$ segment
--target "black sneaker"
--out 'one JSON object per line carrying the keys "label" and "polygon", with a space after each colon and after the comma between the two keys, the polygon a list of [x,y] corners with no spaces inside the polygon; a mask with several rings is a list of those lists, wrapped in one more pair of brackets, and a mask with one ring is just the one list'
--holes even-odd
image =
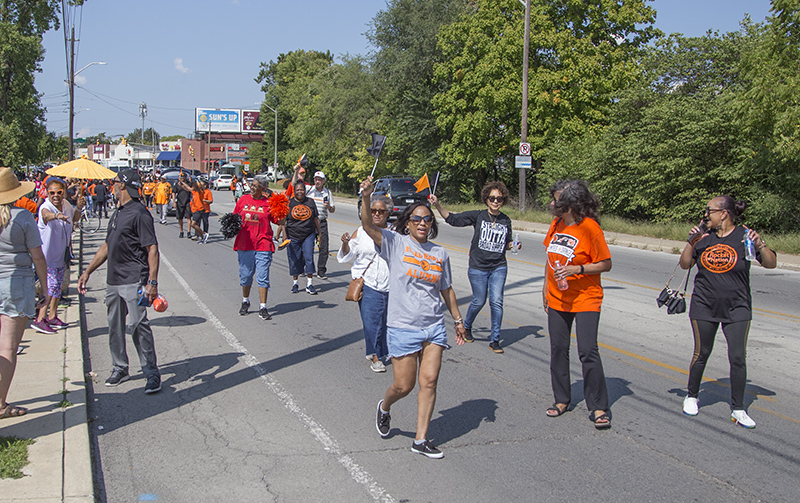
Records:
{"label": "black sneaker", "polygon": [[443,454],[441,450],[440,450],[429,441],[427,440],[422,444],[417,444],[412,442],[411,452],[418,453],[424,455],[430,458],[437,459],[443,458]]}
{"label": "black sneaker", "polygon": [[499,353],[504,353],[504,351],[501,347],[499,343],[500,342],[494,341],[489,344],[490,349],[496,353],[501,354]]}
{"label": "black sneaker", "polygon": [[240,308],[239,313],[242,316],[247,315],[250,306],[250,302],[248,301],[243,301]]}
{"label": "black sneaker", "polygon": [[470,343],[474,342],[474,338],[473,337],[471,328],[469,329],[465,329],[466,333],[465,334],[464,339],[466,343]]}
{"label": "black sneaker", "polygon": [[291,293],[294,294],[299,293],[299,288],[298,284],[294,283],[291,289]]}
{"label": "black sneaker", "polygon": [[317,277],[322,280],[327,280],[328,278],[326,274],[324,273],[321,273],[317,274]]}
{"label": "black sneaker", "polygon": [[390,414],[386,413],[385,415],[381,410],[381,406],[384,400],[380,400],[377,405],[376,428],[379,433],[382,437],[386,437],[389,435],[390,427]]}
{"label": "black sneaker", "polygon": [[311,295],[317,295],[317,292],[313,285],[308,285],[305,289],[306,292]]}
{"label": "black sneaker", "polygon": [[260,308],[259,315],[262,320],[271,320],[272,318],[268,311],[266,307]]}
{"label": "black sneaker", "polygon": [[180,232],[179,234],[179,238],[184,238],[184,232]]}
{"label": "black sneaker", "polygon": [[148,378],[147,377],[147,382],[145,388],[145,393],[150,394],[155,393],[161,390],[161,379],[159,375],[154,375]]}
{"label": "black sneaker", "polygon": [[118,369],[114,369],[111,374],[109,378],[105,381],[105,385],[109,387],[117,386],[117,385],[130,379],[129,374],[127,370]]}

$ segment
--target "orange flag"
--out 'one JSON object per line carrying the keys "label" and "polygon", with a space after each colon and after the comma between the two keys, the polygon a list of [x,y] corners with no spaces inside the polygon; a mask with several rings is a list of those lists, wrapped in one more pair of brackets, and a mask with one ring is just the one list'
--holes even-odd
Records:
{"label": "orange flag", "polygon": [[418,193],[426,189],[430,189],[430,187],[428,177],[426,172],[414,185],[417,189],[416,193]]}

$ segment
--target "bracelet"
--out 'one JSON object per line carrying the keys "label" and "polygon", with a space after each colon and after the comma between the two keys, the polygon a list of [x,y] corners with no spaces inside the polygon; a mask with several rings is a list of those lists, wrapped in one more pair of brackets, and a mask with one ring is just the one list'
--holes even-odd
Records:
{"label": "bracelet", "polygon": [[455,320],[454,321],[454,326],[463,325],[463,318],[459,318]]}
{"label": "bracelet", "polygon": [[582,265],[580,265],[580,274],[583,275],[584,273],[584,266]]}

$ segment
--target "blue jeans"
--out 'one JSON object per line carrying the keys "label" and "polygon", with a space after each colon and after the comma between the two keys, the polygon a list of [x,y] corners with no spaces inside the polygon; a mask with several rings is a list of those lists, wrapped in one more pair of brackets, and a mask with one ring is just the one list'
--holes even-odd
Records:
{"label": "blue jeans", "polygon": [[289,265],[289,273],[291,276],[308,275],[312,275],[316,272],[314,264],[314,250],[316,234],[312,233],[303,240],[292,239],[287,248],[287,254]]}
{"label": "blue jeans", "polygon": [[503,311],[504,287],[507,275],[507,266],[501,266],[492,270],[486,271],[472,268],[468,268],[468,276],[472,289],[472,300],[469,306],[464,323],[464,328],[471,329],[476,317],[485,304],[488,296],[490,308],[491,328],[491,342],[499,342]]}
{"label": "blue jeans", "polygon": [[267,251],[246,251],[238,250],[238,255],[240,282],[240,285],[245,287],[251,286],[253,282],[253,277],[257,272],[257,283],[260,288],[269,288],[269,270],[271,265],[273,252]]}
{"label": "blue jeans", "polygon": [[365,284],[362,291],[362,298],[359,302],[361,316],[363,327],[366,349],[366,356],[376,355],[380,359],[385,359],[388,353],[387,340],[386,336],[387,328],[388,292],[380,292],[369,287]]}

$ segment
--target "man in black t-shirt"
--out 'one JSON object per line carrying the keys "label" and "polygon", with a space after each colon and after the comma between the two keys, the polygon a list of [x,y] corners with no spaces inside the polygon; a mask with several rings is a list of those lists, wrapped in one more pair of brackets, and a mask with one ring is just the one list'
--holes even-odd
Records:
{"label": "man in black t-shirt", "polygon": [[95,207],[99,218],[105,215],[105,218],[108,218],[107,207],[106,205],[109,191],[105,179],[97,183],[95,187],[95,199],[96,203]]}
{"label": "man in black t-shirt", "polygon": [[146,378],[145,394],[161,391],[161,379],[155,351],[153,335],[145,308],[158,296],[157,279],[160,259],[152,214],[139,201],[139,189],[143,183],[135,170],[127,170],[120,173],[113,181],[120,203],[109,222],[106,239],[85,271],[78,280],[78,289],[83,295],[87,291],[86,286],[90,275],[108,259],[106,302],[113,370],[105,386],[115,386],[129,379],[128,360],[126,349],[126,325],[131,327],[133,340]]}
{"label": "man in black t-shirt", "polygon": [[[175,199],[176,216],[179,224],[180,233],[179,234],[179,238],[184,238],[184,230],[183,221],[185,217],[188,221],[191,217],[190,202],[192,198],[192,188],[185,173],[181,173],[179,178],[173,188],[173,192]],[[189,234],[191,234],[191,225],[189,222]]]}
{"label": "man in black t-shirt", "polygon": [[293,293],[299,293],[298,278],[299,274],[307,274],[307,280],[306,292],[312,295],[318,294],[311,283],[315,270],[313,256],[316,235],[320,235],[320,223],[316,203],[311,199],[306,197],[306,186],[302,180],[297,180],[294,185],[294,196],[289,202],[289,213],[286,219],[285,229],[286,235],[290,242],[287,248],[290,273],[293,277],[294,282],[291,291]]}

